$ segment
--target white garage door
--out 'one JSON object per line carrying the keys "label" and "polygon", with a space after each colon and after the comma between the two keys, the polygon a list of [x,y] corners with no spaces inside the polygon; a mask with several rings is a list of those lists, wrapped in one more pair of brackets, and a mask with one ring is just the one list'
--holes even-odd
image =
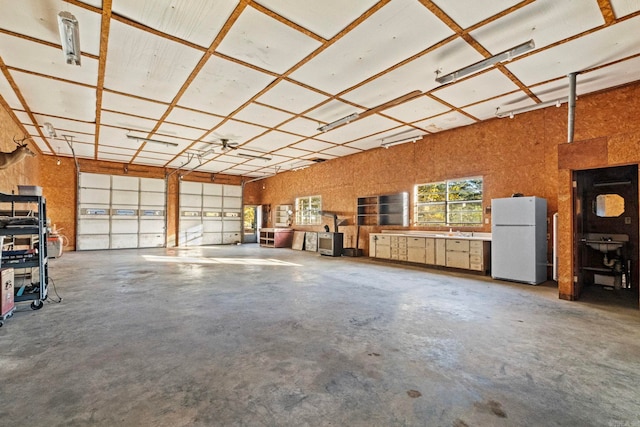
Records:
{"label": "white garage door", "polygon": [[86,173],[79,173],[77,250],[130,248],[161,247],[165,245],[165,184],[163,179],[156,179]]}
{"label": "white garage door", "polygon": [[216,244],[232,244],[241,241],[241,227],[242,187],[235,185],[198,183],[181,181],[180,186],[179,246],[194,246]]}

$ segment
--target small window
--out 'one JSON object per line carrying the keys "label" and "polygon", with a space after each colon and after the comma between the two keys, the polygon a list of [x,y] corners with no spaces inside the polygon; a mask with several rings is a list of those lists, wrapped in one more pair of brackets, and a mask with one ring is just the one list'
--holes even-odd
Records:
{"label": "small window", "polygon": [[416,225],[421,226],[448,225],[453,226],[482,225],[482,217],[483,180],[480,176],[472,178],[466,178],[416,185],[415,190],[415,212],[414,221]]}
{"label": "small window", "polygon": [[322,199],[318,194],[317,196],[312,196],[296,198],[295,202],[296,210],[296,225],[320,225],[321,221]]}

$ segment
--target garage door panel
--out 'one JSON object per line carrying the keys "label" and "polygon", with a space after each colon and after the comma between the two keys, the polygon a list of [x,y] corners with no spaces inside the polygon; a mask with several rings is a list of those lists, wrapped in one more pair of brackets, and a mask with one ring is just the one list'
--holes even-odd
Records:
{"label": "garage door panel", "polygon": [[142,248],[159,247],[163,247],[165,243],[164,234],[139,234],[139,247]]}
{"label": "garage door panel", "polygon": [[[78,200],[79,217],[78,226],[78,250],[96,249],[137,248],[141,241],[145,247],[165,246],[165,180],[159,179],[81,173],[80,182],[84,187],[80,188]],[[138,235],[143,228],[148,235],[142,238]],[[141,209],[139,201],[142,197],[146,202]],[[150,190],[146,193],[140,193],[140,189]]]}
{"label": "garage door panel", "polygon": [[222,221],[217,220],[206,220],[204,221],[203,222],[203,228],[205,232],[222,232]]}
{"label": "garage door panel", "polygon": [[156,192],[164,195],[165,191],[165,181],[160,179],[140,178],[140,187],[141,193],[150,192]]}
{"label": "garage door panel", "polygon": [[110,221],[107,219],[88,219],[79,221],[78,226],[78,234],[109,234],[110,230]]}
{"label": "garage door panel", "polygon": [[107,189],[95,189],[81,188],[79,194],[79,202],[83,204],[104,204],[109,205],[110,203],[111,192]]}
{"label": "garage door panel", "polygon": [[241,186],[231,185],[224,185],[223,190],[223,195],[226,197],[235,197],[240,198],[242,195],[242,188]]}
{"label": "garage door panel", "polygon": [[112,178],[112,184],[111,188],[114,190],[128,190],[138,192],[139,188],[139,178],[136,177],[118,176],[113,175]]}
{"label": "garage door panel", "polygon": [[185,181],[181,181],[180,186],[180,192],[183,194],[189,194],[202,195],[202,184],[200,183],[191,182]]}
{"label": "garage door panel", "polygon": [[223,200],[222,196],[204,196],[202,199],[202,206],[205,208],[213,208],[211,207],[221,208],[223,205]]}
{"label": "garage door panel", "polygon": [[139,203],[139,193],[136,191],[112,190],[112,195],[111,204],[131,205],[135,205],[137,207]]}
{"label": "garage door panel", "polygon": [[223,242],[222,233],[205,233],[202,240],[202,244],[211,245],[215,245],[222,244]]}
{"label": "garage door panel", "polygon": [[200,195],[182,194],[180,196],[180,207],[188,207],[193,208],[200,209],[202,205],[202,196]]}
{"label": "garage door panel", "polygon": [[240,242],[240,233],[238,232],[236,233],[223,233],[223,244],[234,244]]}
{"label": "garage door panel", "polygon": [[111,225],[111,230],[112,234],[126,233],[129,234],[134,233],[138,234],[138,221],[133,219],[127,220],[123,220],[115,219],[117,220],[112,220]]}
{"label": "garage door panel", "polygon": [[202,194],[205,195],[222,196],[223,194],[223,185],[221,184],[207,184],[202,186]]}
{"label": "garage door panel", "polygon": [[146,192],[140,192],[140,205],[165,206],[165,200],[164,193]]}
{"label": "garage door panel", "polygon": [[225,220],[223,223],[223,230],[226,232],[240,232],[241,230],[241,221],[234,220],[236,221]]}
{"label": "garage door panel", "polygon": [[111,248],[113,249],[138,248],[138,234],[111,234]]}
{"label": "garage door panel", "polygon": [[77,246],[78,250],[92,250],[109,249],[110,243],[109,235],[87,235],[83,236],[79,235],[77,238]]}
{"label": "garage door panel", "polygon": [[108,175],[88,173],[81,173],[79,179],[79,184],[81,188],[98,188],[107,189],[111,188],[111,177]]}
{"label": "garage door panel", "polygon": [[140,227],[139,230],[140,233],[155,233],[164,232],[165,223],[164,219],[154,220],[142,219],[139,224]]}

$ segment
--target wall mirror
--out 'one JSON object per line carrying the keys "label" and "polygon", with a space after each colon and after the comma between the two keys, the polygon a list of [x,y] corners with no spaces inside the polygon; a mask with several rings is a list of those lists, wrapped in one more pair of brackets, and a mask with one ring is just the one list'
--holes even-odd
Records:
{"label": "wall mirror", "polygon": [[601,194],[596,197],[595,212],[598,217],[618,217],[624,213],[625,209],[625,201],[623,197],[617,194]]}

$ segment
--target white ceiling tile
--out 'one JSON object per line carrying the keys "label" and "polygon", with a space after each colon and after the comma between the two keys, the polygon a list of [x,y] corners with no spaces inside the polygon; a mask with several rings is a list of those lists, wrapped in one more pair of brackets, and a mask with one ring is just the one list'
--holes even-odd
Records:
{"label": "white ceiling tile", "polygon": [[483,59],[482,55],[471,46],[463,40],[458,38],[433,51],[418,58],[370,82],[342,95],[343,99],[371,108],[416,90],[426,92],[440,85],[435,81],[437,69],[446,74]]}
{"label": "white ceiling tile", "polygon": [[302,33],[251,7],[246,7],[216,50],[226,55],[267,70],[279,73],[283,73],[320,46],[320,42]]}
{"label": "white ceiling tile", "polygon": [[610,0],[611,4],[616,17],[619,18],[629,15],[638,11],[640,11],[640,1],[636,0]]}
{"label": "white ceiling tile", "polygon": [[232,154],[236,152],[234,151],[223,154],[215,158],[216,161],[234,164],[242,163],[246,161],[246,158],[242,158]]}
{"label": "white ceiling tile", "polygon": [[200,139],[206,132],[201,129],[183,126],[164,122],[160,127],[157,132],[159,134],[173,136],[193,141]]}
{"label": "white ceiling tile", "polygon": [[59,117],[37,114],[33,114],[40,126],[47,122],[51,123],[59,136],[65,133],[68,133],[72,131],[94,135],[96,127],[94,123],[90,123],[64,119]]}
{"label": "white ceiling tile", "polygon": [[300,0],[296,1],[284,0],[258,0],[257,2],[281,16],[301,26],[326,39],[330,39],[352,22],[357,19],[360,15],[377,3],[377,0],[363,0],[346,2],[342,0],[324,0],[321,2],[314,0]]}
{"label": "white ceiling tile", "polygon": [[279,148],[287,146],[296,142],[300,141],[301,137],[278,131],[272,131],[262,136],[261,136],[246,144],[241,148],[249,148],[267,152],[279,149]]}
{"label": "white ceiling tile", "polygon": [[[95,144],[91,143],[73,142],[73,150],[76,157],[93,159],[95,152]],[[54,148],[57,152],[60,148],[60,152],[65,155],[70,156],[72,155],[71,151],[66,144],[56,145]]]}
{"label": "white ceiling tile", "polygon": [[414,125],[427,131],[433,133],[445,130],[468,125],[475,123],[474,120],[456,111],[448,113],[422,121],[413,124]]}
{"label": "white ceiling tile", "polygon": [[433,92],[433,95],[456,107],[461,107],[481,101],[485,99],[501,95],[519,89],[516,85],[500,71],[496,69],[470,78],[459,82],[447,85]]}
{"label": "white ceiling tile", "polygon": [[100,148],[107,146],[125,148],[132,150],[137,150],[143,145],[142,141],[126,138],[127,131],[122,129],[115,128],[103,125],[100,127],[99,144]]}
{"label": "white ceiling tile", "polygon": [[269,105],[298,114],[301,113],[318,104],[325,101],[327,97],[314,91],[305,88],[297,84],[282,80],[264,94],[257,98],[258,102]]}
{"label": "white ceiling tile", "polygon": [[628,37],[629,34],[636,34],[640,25],[640,15],[617,24],[610,26],[585,36],[557,46],[540,53],[506,64],[507,68],[526,85],[530,85],[564,76],[572,72],[577,72],[600,66],[633,55],[640,53],[640,44],[636,37]]}
{"label": "white ceiling tile", "polygon": [[223,119],[222,117],[186,109],[179,107],[174,107],[171,111],[166,120],[169,122],[182,124],[207,130],[211,129],[218,125]]}
{"label": "white ceiling tile", "polygon": [[389,140],[392,141],[413,137],[426,134],[425,132],[409,126],[403,126],[398,128],[397,128],[355,141],[345,144],[345,146],[356,148],[364,150],[380,147],[383,141]]}
{"label": "white ceiling tile", "polygon": [[[313,161],[316,159],[323,159],[324,161],[329,160],[335,158],[339,157],[338,156],[327,154],[329,153],[324,152],[321,154],[314,153],[303,157],[302,159],[308,159]],[[313,162],[316,163],[323,163],[321,162]]]}
{"label": "white ceiling tile", "polygon": [[330,148],[320,153],[321,154],[326,154],[340,157],[350,155],[362,151],[355,148],[353,148],[345,146],[335,146],[337,147]]}
{"label": "white ceiling tile", "polygon": [[20,123],[27,124],[32,124],[32,121],[28,114],[25,111],[13,110],[14,113],[18,119]]}
{"label": "white ceiling tile", "polygon": [[[42,138],[36,136],[32,136],[31,138],[32,140],[38,148],[43,154],[55,154],[49,148],[45,142]],[[51,147],[55,150],[55,146]]]}
{"label": "white ceiling tile", "polygon": [[17,109],[22,110],[25,108],[20,101],[16,95],[14,90],[9,83],[4,74],[0,73],[0,94],[12,109]]}
{"label": "white ceiling tile", "polygon": [[[335,94],[365,80],[373,74],[384,70],[442,40],[454,32],[420,3],[414,0],[397,0],[389,3],[364,22],[303,66],[291,74],[291,78],[318,88],[329,93]],[[419,31],[427,27],[429,31]]]}
{"label": "white ceiling tile", "polygon": [[233,120],[228,120],[207,137],[204,139],[207,141],[216,141],[221,139],[225,139],[242,144],[268,130],[265,128]]}
{"label": "white ceiling tile", "polygon": [[538,0],[514,12],[471,32],[471,36],[493,54],[500,53],[533,38],[537,49],[547,46],[556,42],[604,24],[604,19],[596,1],[572,1]]}
{"label": "white ceiling tile", "polygon": [[165,113],[169,106],[169,104],[142,100],[138,98],[122,95],[105,90],[103,91],[102,104],[102,108],[118,112],[145,117],[152,119],[159,119]]}
{"label": "white ceiling tile", "polygon": [[291,146],[294,148],[305,150],[313,152],[317,152],[335,146],[335,144],[333,144],[313,139],[308,139]]}
{"label": "white ceiling tile", "polygon": [[270,167],[289,160],[289,159],[285,157],[269,154],[264,156],[270,160],[260,159],[248,159],[244,164],[252,166],[265,168]]}
{"label": "white ceiling tile", "polygon": [[253,103],[251,103],[233,116],[234,119],[249,122],[268,127],[277,127],[278,125],[291,118],[293,115],[268,107]]}
{"label": "white ceiling tile", "polygon": [[124,155],[130,157],[134,156],[136,154],[136,150],[134,150],[126,148],[111,146],[102,146],[102,144],[99,148],[99,155],[108,153],[109,154],[119,154]]}
{"label": "white ceiling tile", "polygon": [[309,151],[297,149],[289,147],[287,148],[281,149],[273,153],[276,155],[291,157],[294,157],[292,158],[303,156],[309,154]]}
{"label": "white ceiling tile", "polygon": [[[606,67],[601,68],[594,71],[582,74],[578,74],[576,78],[576,90],[578,97],[578,104],[580,101],[580,96],[609,87],[613,87],[636,81],[640,78],[637,71],[640,69],[640,56],[635,58]],[[543,102],[555,100],[568,97],[569,92],[569,84],[568,79],[561,79],[534,87],[532,90]]]}
{"label": "white ceiling tile", "polygon": [[154,158],[146,157],[141,154],[141,155],[137,156],[135,162],[136,164],[140,164],[153,166],[157,166],[161,167],[165,165],[167,162],[167,160]]}
{"label": "white ceiling tile", "polygon": [[216,56],[212,56],[200,71],[178,103],[182,106],[189,107],[206,112],[222,115],[228,115],[246,102],[258,92],[263,89],[273,81],[274,77],[245,66],[226,60]]}
{"label": "white ceiling tile", "polygon": [[479,103],[463,109],[464,111],[481,120],[485,120],[494,118],[499,107],[499,112],[507,112],[516,109],[532,105],[535,103],[527,94],[521,91],[520,91],[484,102]]}
{"label": "white ceiling tile", "polygon": [[339,144],[355,140],[387,130],[387,129],[401,126],[402,124],[375,114],[339,127],[324,133],[318,137],[323,140]]}
{"label": "white ceiling tile", "polygon": [[129,155],[115,153],[105,152],[99,151],[97,158],[97,160],[106,161],[110,161],[124,163],[129,163],[133,157]]}
{"label": "white ceiling tile", "polygon": [[145,98],[167,102],[171,102],[203,55],[203,52],[187,47],[178,43],[112,20],[109,38],[109,43],[105,77],[105,88],[120,92],[129,93]]}
{"label": "white ceiling tile", "polygon": [[209,47],[239,2],[235,0],[218,1],[202,0],[138,0],[134,1],[122,0],[114,0],[112,7],[113,12],[160,31],[204,47]]}
{"label": "white ceiling tile", "polygon": [[98,69],[98,61],[90,58],[82,58],[82,67],[67,65],[60,50],[53,47],[4,34],[0,34],[0,55],[7,66],[13,67],[63,79],[76,83],[82,83],[96,86],[97,81]]}
{"label": "white ceiling tile", "polygon": [[102,8],[102,0],[81,0],[81,2],[98,8]]}
{"label": "white ceiling tile", "polygon": [[94,89],[83,86],[19,72],[11,71],[11,74],[19,87],[32,112],[87,121],[95,121],[96,97]]}
{"label": "white ceiling tile", "polygon": [[459,0],[455,1],[447,0],[432,0],[436,5],[460,26],[464,29],[467,28],[517,4],[521,0]]}
{"label": "white ceiling tile", "polygon": [[316,128],[325,123],[329,123],[356,112],[360,113],[364,110],[337,100],[333,100],[305,114],[306,117],[324,122],[319,124]]}
{"label": "white ceiling tile", "polygon": [[[81,52],[99,55],[101,19],[101,14],[90,11],[61,0],[21,0],[18,7],[14,0],[0,0],[0,28],[56,44],[60,44],[57,16],[60,11],[67,11],[73,14],[78,21]],[[59,61],[64,62],[63,52],[59,50]],[[86,57],[82,57],[83,67]]]}
{"label": "white ceiling tile", "polygon": [[315,135],[319,132],[317,129],[320,125],[318,122],[301,117],[300,117],[286,123],[278,128],[280,130],[299,135],[307,136],[307,137]]}
{"label": "white ceiling tile", "polygon": [[450,110],[451,108],[431,98],[424,96],[418,98],[409,102],[404,103],[396,107],[384,110],[382,114],[395,118],[404,122],[412,122],[440,114]]}
{"label": "white ceiling tile", "polygon": [[131,130],[138,130],[144,133],[150,132],[155,126],[157,122],[154,120],[146,119],[139,117],[107,111],[103,111],[101,117],[101,124],[113,126]]}

